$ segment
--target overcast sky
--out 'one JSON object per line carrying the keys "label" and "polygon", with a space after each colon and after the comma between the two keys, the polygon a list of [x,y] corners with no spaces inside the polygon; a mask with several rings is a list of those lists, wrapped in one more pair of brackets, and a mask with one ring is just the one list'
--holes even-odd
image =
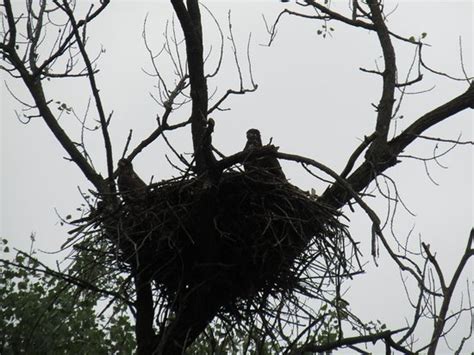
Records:
{"label": "overcast sky", "polygon": [[[271,138],[282,152],[305,155],[319,161],[340,172],[352,151],[375,127],[374,105],[380,98],[381,79],[377,76],[361,72],[359,68],[375,69],[382,61],[376,35],[338,23],[331,24],[335,31],[326,40],[316,34],[321,23],[287,17],[281,21],[276,39],[271,47],[263,46],[268,40],[262,16],[271,22],[284,5],[269,1],[204,1],[227,33],[227,10],[232,8],[233,29],[243,67],[245,82],[250,86],[245,52],[248,35],[252,32],[251,55],[254,78],[259,87],[256,93],[231,98],[225,105],[232,110],[213,114],[216,124],[213,144],[226,155],[243,149],[246,131],[253,127],[260,129],[265,143]],[[13,246],[28,249],[31,233],[35,233],[39,249],[53,251],[65,241],[68,229],[60,226],[55,210],[64,215],[74,212],[81,202],[78,187],[86,191],[91,188],[75,165],[62,158],[65,154],[40,118],[24,125],[17,120],[14,112],[22,109],[1,85],[1,205],[0,236],[8,238]],[[99,62],[98,83],[107,112],[115,111],[111,129],[116,160],[120,157],[129,129],[134,131],[132,147],[155,127],[155,117],[163,111],[148,94],[156,94],[154,79],[145,75],[142,69],[152,68],[141,37],[144,19],[148,12],[148,37],[156,51],[161,48],[166,20],[172,18],[171,6],[165,1],[114,1],[98,20],[89,26],[89,50],[97,54],[100,43],[106,49]],[[395,233],[402,239],[413,229],[413,247],[419,237],[430,244],[450,278],[465,245],[473,221],[472,200],[472,147],[463,144],[439,160],[446,168],[428,162],[430,175],[438,185],[431,183],[420,160],[407,159],[386,173],[396,181],[404,202],[416,216],[411,216],[400,207],[395,220]],[[397,8],[390,16],[388,24],[394,32],[409,38],[427,32],[424,60],[434,68],[462,78],[459,43],[462,38],[464,64],[469,75],[473,75],[473,6],[471,2],[400,1],[387,3],[387,10]],[[360,242],[365,257],[367,274],[351,281],[348,296],[352,309],[366,320],[380,319],[395,328],[404,326],[404,318],[410,314],[397,270],[383,252],[376,268],[370,257],[370,221],[363,214],[347,212],[353,237]],[[405,127],[423,114],[463,92],[467,84],[425,73],[425,79],[411,91],[433,90],[425,94],[406,96],[400,113],[404,118],[398,121],[398,128]],[[165,160],[164,153],[172,156],[160,139],[135,160],[135,169],[144,180],[161,180],[176,174]],[[90,95],[85,84],[75,80],[61,80],[48,85],[49,98],[65,103],[82,117]],[[472,111],[465,111],[429,131],[427,135],[451,139],[472,140]],[[209,83],[210,94],[216,90],[214,101],[228,88],[238,89],[238,78],[227,43],[222,74]],[[293,183],[304,189],[314,188],[320,193],[325,185],[309,176],[298,165],[284,163],[284,170]],[[208,70],[216,63],[219,44],[216,27],[211,17],[204,10],[203,15],[206,49],[212,49]],[[86,142],[97,168],[105,173],[104,154],[99,133],[92,133]],[[413,55],[413,47],[395,41],[400,79],[405,77]],[[168,137],[180,149],[191,152],[191,144],[189,128]],[[429,157],[435,146],[434,142],[424,141],[412,146],[405,154]],[[31,102],[21,83],[13,81],[2,73],[2,77],[20,98]],[[61,121],[76,139],[79,127],[71,115],[62,115]],[[387,208],[383,199],[366,201],[384,217]],[[172,115],[171,122],[186,120],[188,110]],[[169,74],[168,59],[164,56],[159,66]],[[342,8],[349,1],[332,1]],[[43,256],[52,263],[56,256]],[[466,283],[458,285],[465,291]],[[92,112],[90,119],[98,117]]]}

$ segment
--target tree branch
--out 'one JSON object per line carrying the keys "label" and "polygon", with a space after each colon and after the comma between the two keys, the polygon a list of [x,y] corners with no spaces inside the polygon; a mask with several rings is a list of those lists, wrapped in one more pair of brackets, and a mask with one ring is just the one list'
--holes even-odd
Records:
{"label": "tree branch", "polygon": [[320,4],[314,0],[305,0],[306,4],[311,6],[327,15],[332,19],[334,19],[355,27],[361,27],[370,30],[375,30],[375,25],[359,20],[346,17],[336,12],[331,10],[325,6]]}
{"label": "tree branch", "polygon": [[137,147],[133,149],[133,151],[127,156],[127,160],[131,161],[144,149],[150,144],[158,138],[163,132],[180,128],[186,126],[191,122],[188,120],[177,124],[169,126],[170,125],[159,125],[149,136],[139,143]]}
{"label": "tree branch", "polygon": [[208,96],[207,81],[204,72],[203,45],[201,20],[198,2],[197,0],[187,0],[187,10],[182,0],[171,0],[172,5],[179,20],[184,34],[186,46],[192,101],[191,126],[194,152],[196,163],[196,170],[199,174],[206,170],[206,159],[202,144],[207,122],[208,102]]}
{"label": "tree branch", "polygon": [[39,272],[45,275],[51,276],[57,278],[77,287],[83,289],[89,290],[97,293],[101,295],[110,296],[120,300],[129,306],[133,303],[128,299],[121,293],[98,287],[87,280],[82,279],[68,274],[64,272],[56,271],[48,267],[43,263],[24,252],[21,252],[22,255],[32,260],[43,268],[36,267],[32,267],[4,259],[0,259],[0,262],[6,265],[15,267],[34,272]]}
{"label": "tree branch", "polygon": [[[89,81],[96,105],[97,111],[99,116],[100,124],[105,146],[108,177],[108,181],[110,188],[110,192],[114,193],[116,191],[113,177],[114,167],[112,145],[108,129],[108,123],[105,114],[102,102],[96,82],[94,71],[90,60],[79,32],[79,28],[73,13],[67,1],[63,0],[63,4],[62,8],[65,12],[70,20],[75,38],[86,66]],[[54,3],[60,6],[59,2],[55,0]]]}
{"label": "tree branch", "polygon": [[337,341],[323,345],[311,344],[307,344],[297,349],[290,353],[294,355],[299,354],[303,354],[307,352],[319,353],[328,351],[351,345],[373,342],[374,343],[380,340],[384,340],[391,339],[391,336],[407,329],[405,328],[393,331],[385,331],[367,335],[361,336],[343,338]]}
{"label": "tree branch", "polygon": [[139,270],[134,277],[136,296],[135,304],[136,314],[135,330],[137,345],[137,355],[147,355],[152,354],[156,345],[156,336],[153,329],[154,317],[154,309],[151,283],[144,274],[144,270]]}
{"label": "tree branch", "polygon": [[392,115],[394,100],[394,94],[396,83],[396,63],[395,52],[391,41],[389,32],[386,26],[378,0],[370,0],[366,2],[371,11],[372,19],[382,49],[385,66],[384,70],[382,74],[383,78],[383,84],[382,95],[378,107],[378,112],[376,124],[376,137],[372,145],[373,149],[373,153],[377,154],[376,150],[386,144]]}
{"label": "tree branch", "polygon": [[346,178],[353,168],[355,163],[364,150],[368,147],[375,137],[375,133],[374,133],[369,136],[364,137],[363,141],[356,149],[351,155],[345,167],[341,173],[340,175],[342,178]]}
{"label": "tree branch", "polygon": [[[460,276],[470,257],[474,256],[474,250],[472,246],[474,239],[474,229],[471,229],[467,244],[463,256],[460,261],[456,269],[452,279],[449,285],[446,289],[443,289],[443,300],[440,311],[435,320],[435,325],[434,330],[432,336],[431,343],[428,349],[428,355],[435,355],[439,339],[441,338],[444,327],[447,319],[447,315],[452,297],[456,286]],[[435,267],[436,267],[437,263],[434,263]]]}
{"label": "tree branch", "polygon": [[[57,50],[53,53],[39,66],[35,75],[39,75],[44,72],[46,68],[50,65],[64,53],[71,45],[71,41],[74,37],[74,32],[70,32],[65,38],[62,43],[59,45]],[[109,4],[111,0],[102,0],[100,6],[97,10],[92,13],[88,14],[85,18],[77,22],[76,26],[78,30],[79,29],[87,24],[97,17]]]}
{"label": "tree branch", "polygon": [[20,74],[25,84],[33,98],[37,108],[41,116],[49,128],[56,138],[90,182],[92,183],[99,193],[107,193],[108,190],[101,175],[97,173],[87,161],[85,157],[78,150],[67,134],[59,124],[56,118],[48,106],[41,83],[39,80],[29,73],[15,51],[10,51],[8,54],[8,58],[12,64]]}
{"label": "tree branch", "polygon": [[16,42],[16,25],[12,9],[11,2],[10,0],[5,0],[4,4],[6,11],[7,20],[10,34],[9,33],[9,38],[8,42],[6,46],[13,50],[15,46]]}
{"label": "tree branch", "polygon": [[469,108],[474,109],[474,82],[469,87],[463,94],[459,95],[446,103],[425,114],[408,127],[398,136],[391,141],[390,144],[393,150],[400,152],[420,135],[424,131],[442,121],[456,114],[457,113]]}
{"label": "tree branch", "polygon": [[[474,107],[474,84],[471,84],[467,91],[424,115],[418,119],[398,136],[388,143],[388,147],[391,154],[390,160],[383,156],[378,157],[378,160],[372,161],[366,160],[346,179],[353,188],[357,192],[361,191],[369,185],[376,176],[399,162],[395,158],[411,143],[422,133],[427,129],[465,109]],[[335,208],[340,208],[346,204],[351,198],[347,191],[336,182],[326,190],[320,198]],[[373,169],[375,164],[378,169]]]}

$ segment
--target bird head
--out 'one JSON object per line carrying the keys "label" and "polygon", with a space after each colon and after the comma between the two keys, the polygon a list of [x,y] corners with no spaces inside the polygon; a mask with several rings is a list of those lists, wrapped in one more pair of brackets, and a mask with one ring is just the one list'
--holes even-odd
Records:
{"label": "bird head", "polygon": [[246,134],[248,142],[251,142],[256,144],[259,146],[263,145],[262,144],[260,133],[258,129],[252,128],[253,129],[249,129]]}
{"label": "bird head", "polygon": [[118,168],[123,171],[130,170],[134,169],[133,168],[132,163],[128,160],[124,158],[123,158],[118,161]]}

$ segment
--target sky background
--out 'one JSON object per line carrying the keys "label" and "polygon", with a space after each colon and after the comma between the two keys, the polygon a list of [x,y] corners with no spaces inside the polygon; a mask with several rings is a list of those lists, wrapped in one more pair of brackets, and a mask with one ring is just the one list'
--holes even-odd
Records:
{"label": "sky background", "polygon": [[[245,83],[250,85],[246,62],[246,45],[250,31],[252,35],[250,50],[254,80],[259,86],[255,93],[232,97],[224,106],[232,110],[211,114],[216,122],[213,144],[226,155],[240,151],[245,143],[245,132],[250,128],[259,128],[265,143],[271,138],[282,152],[308,156],[340,172],[352,151],[375,128],[375,113],[372,105],[380,99],[381,79],[377,76],[361,72],[359,68],[375,69],[382,59],[376,35],[335,22],[330,25],[336,30],[326,40],[316,34],[322,23],[286,16],[282,20],[272,47],[265,46],[269,39],[261,14],[271,23],[285,4],[269,1],[205,1],[227,35],[227,10],[231,9],[234,36],[238,47]],[[63,159],[64,152],[41,119],[35,119],[25,126],[16,119],[15,111],[21,111],[21,105],[14,101],[3,84],[1,94],[1,144],[0,237],[9,239],[12,246],[28,250],[32,232],[36,237],[36,247],[49,253],[55,251],[66,240],[68,228],[60,225],[57,215],[78,214],[76,210],[82,202],[78,189],[85,191],[91,187],[74,164]],[[151,67],[142,38],[144,17],[148,14],[147,33],[154,50],[161,49],[166,22],[172,19],[172,7],[165,1],[116,1],[88,28],[90,53],[99,53],[101,44],[105,50],[98,63],[100,70],[97,79],[106,111],[114,111],[111,131],[116,161],[120,158],[129,130],[133,129],[132,148],[154,128],[156,115],[163,112],[149,94],[156,94],[156,80],[144,74]],[[473,221],[472,146],[459,146],[439,160],[447,169],[429,161],[429,172],[437,186],[427,176],[423,162],[408,158],[387,173],[397,184],[399,193],[414,216],[399,207],[394,222],[394,232],[402,241],[412,231],[412,247],[416,248],[419,237],[432,246],[449,280],[464,248]],[[469,75],[473,75],[473,6],[471,2],[400,1],[386,3],[387,10],[395,10],[387,20],[391,30],[406,37],[427,33],[424,60],[435,69],[463,78],[458,40],[462,39],[464,65]],[[352,310],[367,320],[381,320],[394,328],[403,327],[410,312],[398,270],[382,251],[377,268],[370,257],[370,220],[356,209],[356,213],[347,212],[353,237],[361,243],[367,273],[346,284]],[[404,128],[423,114],[463,92],[467,84],[425,73],[424,80],[408,91],[433,90],[424,94],[405,96],[397,128]],[[134,160],[135,170],[145,180],[159,181],[177,174],[166,161],[165,154],[175,160],[161,139]],[[72,107],[80,118],[84,115],[90,94],[85,81],[64,79],[46,85],[48,97]],[[427,131],[426,135],[451,139],[472,140],[472,111],[465,111]],[[208,83],[214,102],[229,88],[239,89],[238,77],[227,40],[222,72]],[[321,193],[326,185],[312,177],[296,164],[284,162],[283,167],[291,182],[306,190],[312,188]],[[202,11],[206,48],[212,51],[206,67],[210,71],[216,63],[219,45],[218,31],[210,15]],[[99,132],[89,133],[86,142],[97,168],[105,174],[105,155]],[[394,40],[400,80],[405,77],[414,54],[412,46]],[[167,136],[179,151],[191,152],[190,129],[185,129]],[[404,154],[430,158],[436,143],[431,141],[420,141],[409,148]],[[32,102],[21,83],[10,79],[2,71],[2,79],[23,101]],[[60,121],[76,139],[80,127],[72,115],[62,115]],[[459,285],[459,290],[472,289],[472,262]],[[384,218],[387,211],[385,199],[366,200]],[[159,63],[161,69],[172,84],[169,59],[163,55]],[[189,110],[185,108],[170,117],[170,124],[187,119]],[[348,1],[332,1],[336,9],[346,8]],[[40,257],[52,264],[58,255],[45,254]],[[468,324],[464,318],[465,328],[455,332],[453,339],[463,336]],[[96,115],[92,109],[89,118],[92,127]],[[442,144],[440,150],[450,146]]]}

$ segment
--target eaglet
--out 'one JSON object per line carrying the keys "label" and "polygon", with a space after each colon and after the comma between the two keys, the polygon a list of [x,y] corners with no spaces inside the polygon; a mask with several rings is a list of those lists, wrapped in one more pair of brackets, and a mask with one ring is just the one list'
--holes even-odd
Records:
{"label": "eaglet", "polygon": [[[268,156],[262,156],[262,157],[246,159],[243,164],[245,172],[256,172],[263,173],[262,176],[277,178],[280,180],[286,180],[286,177],[282,170],[281,166],[276,157]],[[259,130],[252,128],[247,131],[247,141],[243,151],[250,151],[263,147],[261,137]]]}
{"label": "eaglet", "polygon": [[132,163],[126,159],[121,158],[118,163],[118,187],[124,201],[128,203],[135,201],[143,197],[143,195],[148,185],[134,172]]}

